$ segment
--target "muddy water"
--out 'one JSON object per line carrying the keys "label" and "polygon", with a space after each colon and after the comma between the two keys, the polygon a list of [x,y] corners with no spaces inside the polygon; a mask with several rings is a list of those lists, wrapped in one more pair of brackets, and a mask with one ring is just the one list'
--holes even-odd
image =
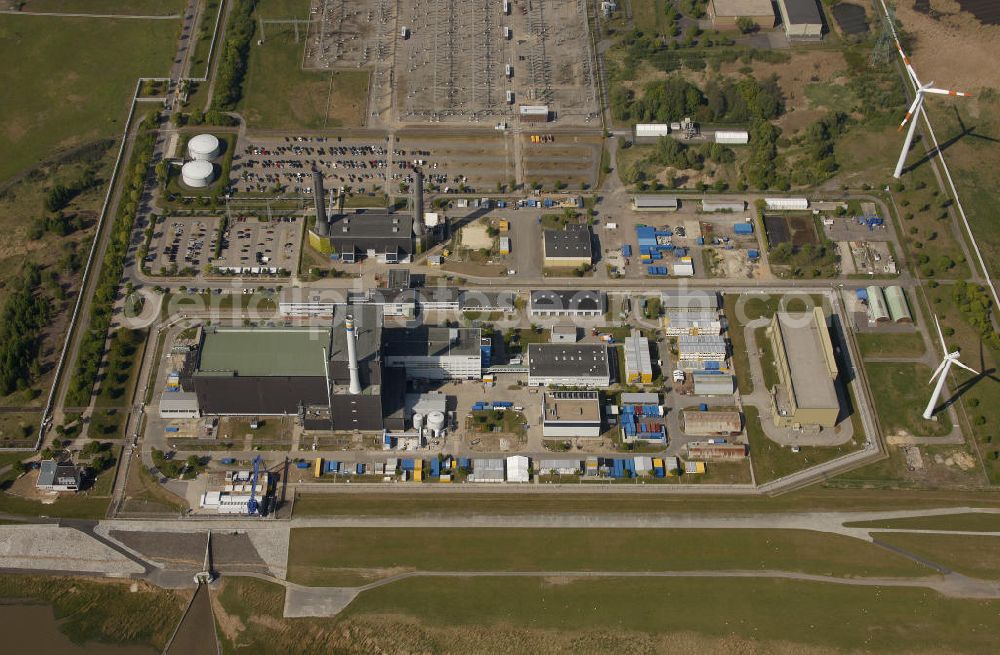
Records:
{"label": "muddy water", "polygon": [[0,632],[3,636],[2,652],[7,653],[25,653],[71,655],[156,655],[157,651],[148,647],[132,645],[123,646],[98,643],[74,644],[59,630],[52,608],[46,605],[8,605],[0,604]]}

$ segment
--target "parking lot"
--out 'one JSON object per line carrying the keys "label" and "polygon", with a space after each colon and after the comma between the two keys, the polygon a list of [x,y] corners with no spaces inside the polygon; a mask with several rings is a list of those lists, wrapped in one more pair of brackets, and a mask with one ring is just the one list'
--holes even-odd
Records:
{"label": "parking lot", "polygon": [[[403,134],[397,137],[396,146],[390,157],[384,140],[361,140],[338,137],[298,136],[257,138],[252,137],[240,143],[232,168],[232,186],[235,192],[250,195],[272,195],[278,186],[286,194],[307,195],[312,193],[312,169],[323,171],[325,188],[329,190],[343,188],[350,193],[365,193],[389,190],[398,192],[401,184],[412,184],[414,167],[421,168],[425,176],[425,188],[431,192],[455,191],[459,188],[495,191],[497,183],[507,183],[513,176],[513,166],[501,135],[478,138],[451,138],[446,141]],[[581,150],[577,156],[587,154]]]}
{"label": "parking lot", "polygon": [[200,273],[203,267],[211,262],[215,250],[219,217],[207,217],[181,218],[164,216],[157,222],[146,258],[146,265],[151,273],[155,275],[177,274],[189,268],[193,275]]}
{"label": "parking lot", "polygon": [[213,267],[222,273],[257,274],[269,274],[294,271],[297,267],[303,222],[301,218],[287,217],[271,219],[245,218],[241,217],[234,219],[225,232],[220,257],[212,261]]}

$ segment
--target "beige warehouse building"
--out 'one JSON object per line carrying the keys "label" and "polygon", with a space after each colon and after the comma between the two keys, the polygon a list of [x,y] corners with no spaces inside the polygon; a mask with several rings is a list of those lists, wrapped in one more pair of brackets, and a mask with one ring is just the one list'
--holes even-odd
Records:
{"label": "beige warehouse building", "polygon": [[823,310],[817,307],[811,313],[795,314],[780,312],[773,317],[767,333],[774,356],[780,382],[771,391],[773,420],[778,427],[789,428],[816,426],[830,428],[835,427],[840,410],[835,383],[838,373],[832,342]]}
{"label": "beige warehouse building", "polygon": [[759,29],[772,29],[775,25],[776,19],[771,0],[710,0],[707,9],[708,15],[712,21],[714,28],[720,30],[737,30],[737,18],[744,17],[752,19]]}

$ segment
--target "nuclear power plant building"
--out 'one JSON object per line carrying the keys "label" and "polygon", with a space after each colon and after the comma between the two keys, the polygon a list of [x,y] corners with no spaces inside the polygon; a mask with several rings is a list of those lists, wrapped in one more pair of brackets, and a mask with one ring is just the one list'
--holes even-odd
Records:
{"label": "nuclear power plant building", "polygon": [[403,428],[404,375],[384,374],[382,356],[382,315],[376,305],[337,306],[331,327],[228,328],[218,327],[205,329],[197,350],[189,356],[182,379],[183,388],[195,392],[202,415],[277,415],[302,416],[306,428],[371,431]]}

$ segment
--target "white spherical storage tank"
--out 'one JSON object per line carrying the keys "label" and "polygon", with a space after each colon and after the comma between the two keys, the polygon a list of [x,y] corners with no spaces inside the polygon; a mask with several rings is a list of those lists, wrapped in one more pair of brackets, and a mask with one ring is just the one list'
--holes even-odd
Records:
{"label": "white spherical storage tank", "polygon": [[445,415],[439,411],[431,411],[426,418],[427,428],[431,430],[434,436],[438,436],[445,426]]}
{"label": "white spherical storage tank", "polygon": [[187,146],[189,155],[192,159],[201,160],[213,160],[220,154],[220,141],[216,136],[209,134],[201,134],[189,139]]}
{"label": "white spherical storage tank", "polygon": [[192,188],[201,188],[209,186],[213,182],[215,175],[214,166],[210,162],[202,160],[193,160],[184,164],[181,169],[181,176],[183,184]]}

